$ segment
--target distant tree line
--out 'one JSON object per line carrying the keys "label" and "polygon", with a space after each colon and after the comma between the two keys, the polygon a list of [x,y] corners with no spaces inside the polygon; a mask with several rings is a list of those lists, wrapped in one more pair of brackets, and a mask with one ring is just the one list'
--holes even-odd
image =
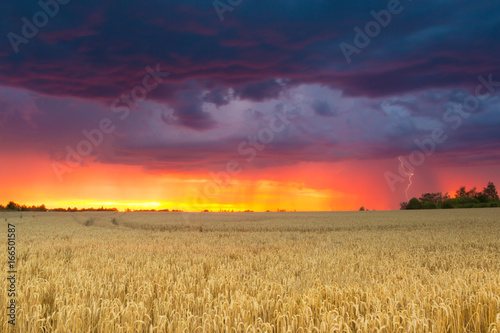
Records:
{"label": "distant tree line", "polygon": [[16,203],[12,201],[10,201],[6,206],[0,205],[0,211],[47,211],[45,205],[37,206],[31,206],[21,205]]}
{"label": "distant tree line", "polygon": [[32,205],[34,206],[21,205],[14,202],[10,201],[6,206],[0,205],[0,211],[53,211],[66,212],[89,211],[118,211],[118,208],[106,208],[102,207],[98,208],[84,208],[80,209],[68,207],[67,209],[63,208],[47,209],[44,204],[38,206]]}
{"label": "distant tree line", "polygon": [[493,182],[489,182],[486,187],[483,188],[483,191],[478,191],[475,187],[467,191],[464,185],[455,192],[455,197],[451,198],[448,193],[442,194],[441,192],[433,193],[426,193],[421,195],[420,198],[413,198],[407,202],[400,203],[400,210],[425,209],[441,209],[464,208],[500,207],[500,201],[498,193]]}

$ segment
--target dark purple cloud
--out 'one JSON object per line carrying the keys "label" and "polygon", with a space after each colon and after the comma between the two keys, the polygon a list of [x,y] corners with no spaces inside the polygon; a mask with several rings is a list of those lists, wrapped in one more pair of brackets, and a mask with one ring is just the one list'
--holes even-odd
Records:
{"label": "dark purple cloud", "polygon": [[[117,2],[96,0],[83,3],[73,1],[59,7],[59,11],[28,44],[19,45],[19,53],[14,52],[6,35],[10,31],[21,35],[22,17],[30,19],[41,8],[34,2],[29,4],[18,2],[1,5],[2,50],[0,84],[27,88],[47,94],[98,99],[109,99],[132,87],[144,76],[144,67],[160,63],[163,69],[173,74],[169,80],[174,84],[195,80],[207,86],[216,84],[237,89],[243,98],[258,100],[276,97],[281,87],[273,83],[274,78],[290,79],[294,83],[323,83],[357,96],[384,96],[431,88],[474,85],[476,75],[488,73],[500,74],[498,37],[500,4],[485,0],[472,3],[465,1],[401,1],[402,12],[392,17],[390,24],[347,64],[339,46],[341,42],[353,43],[355,26],[363,27],[373,18],[369,12],[387,9],[387,1],[359,1],[341,2],[318,0],[304,2],[274,1],[245,1],[233,11],[225,13],[225,20],[221,23],[210,1],[175,1]],[[157,91],[153,98],[168,100],[169,96]]]}
{"label": "dark purple cloud", "polygon": [[[12,2],[0,4],[0,29],[3,35],[0,46],[0,137],[3,149],[39,149],[47,152],[56,160],[64,159],[66,145],[73,147],[82,139],[82,130],[95,128],[103,118],[110,118],[116,128],[88,157],[101,162],[140,165],[152,170],[162,169],[193,170],[222,165],[232,158],[247,158],[238,153],[238,146],[267,126],[279,104],[281,112],[295,112],[289,123],[258,155],[253,167],[290,164],[306,161],[337,161],[347,159],[393,158],[418,148],[414,139],[423,139],[437,127],[445,129],[450,139],[436,147],[436,156],[448,156],[447,161],[497,162],[500,146],[499,93],[481,102],[478,110],[454,130],[443,119],[443,114],[475,92],[479,74],[500,81],[498,32],[500,28],[500,3],[489,1],[401,1],[402,10],[347,63],[340,47],[342,42],[354,45],[356,26],[361,28],[374,19],[371,13],[387,9],[388,1],[325,1],[245,0],[220,21],[211,1],[160,1],[128,2],[96,1],[78,2],[73,0],[59,9],[27,44],[19,44],[16,53],[7,37],[10,32],[22,35],[23,17],[30,19],[41,9],[36,2]],[[128,117],[123,120],[111,108],[112,102],[143,83],[147,65],[170,73],[158,87],[147,92],[147,100],[130,109]],[[291,93],[304,89],[298,99]]]}
{"label": "dark purple cloud", "polygon": [[[104,136],[102,144],[94,146],[89,159],[104,163],[138,165],[150,170],[187,171],[216,169],[235,159],[250,168],[289,165],[305,161],[316,162],[335,162],[352,159],[367,160],[393,158],[420,149],[416,141],[427,141],[435,128],[442,128],[448,137],[447,141],[435,145],[433,158],[450,163],[500,163],[500,121],[499,94],[483,102],[479,110],[465,119],[460,118],[460,126],[454,128],[456,120],[444,121],[443,114],[459,105],[456,100],[470,96],[464,91],[441,90],[389,98],[357,98],[355,106],[344,102],[350,97],[334,97],[337,92],[316,86],[303,86],[299,101],[282,97],[252,104],[252,109],[245,108],[241,100],[232,100],[218,107],[191,90],[177,94],[177,103],[166,104],[144,101],[123,120],[101,103],[71,98],[54,98],[21,91],[17,89],[0,90],[0,129],[3,149],[45,151],[55,160],[64,162],[68,146],[75,150],[81,140],[87,140],[82,131],[93,131],[103,118],[110,118],[116,128],[114,132]],[[286,122],[278,121],[275,125],[281,128],[268,137],[270,124],[277,113],[287,118]],[[258,137],[258,149],[249,142]],[[249,160],[252,155],[249,150],[254,150],[255,156]],[[425,109],[433,111],[418,112]]]}

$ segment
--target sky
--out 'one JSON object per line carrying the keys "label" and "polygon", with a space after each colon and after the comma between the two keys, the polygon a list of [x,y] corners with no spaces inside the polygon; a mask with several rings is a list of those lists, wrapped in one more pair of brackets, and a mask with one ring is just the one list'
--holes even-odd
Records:
{"label": "sky", "polygon": [[0,8],[0,201],[53,206],[199,210],[315,210],[399,209],[399,203],[426,192],[453,192],[460,186],[484,188],[489,180],[500,185],[500,3],[488,0],[350,1],[317,0],[115,1],[44,0],[27,2],[2,2]]}

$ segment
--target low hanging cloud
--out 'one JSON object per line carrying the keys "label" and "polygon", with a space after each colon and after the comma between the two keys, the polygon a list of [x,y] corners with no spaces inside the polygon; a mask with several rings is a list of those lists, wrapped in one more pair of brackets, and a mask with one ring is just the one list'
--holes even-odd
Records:
{"label": "low hanging cloud", "polygon": [[[88,160],[111,164],[137,165],[151,171],[166,172],[198,171],[217,168],[231,160],[245,160],[249,156],[240,154],[238,147],[267,127],[272,116],[278,112],[290,116],[282,131],[275,133],[272,139],[251,163],[252,168],[291,165],[302,162],[337,162],[347,160],[368,160],[392,158],[417,148],[415,139],[421,140],[438,127],[446,130],[451,139],[438,148],[435,159],[441,163],[500,163],[497,152],[500,148],[500,112],[498,95],[483,103],[479,111],[463,121],[459,130],[454,130],[442,118],[448,106],[455,103],[457,92],[452,90],[441,90],[423,94],[386,98],[357,98],[354,110],[349,97],[323,86],[303,85],[294,92],[261,102],[250,103],[236,98],[217,106],[195,90],[177,93],[176,103],[143,102],[122,121],[102,103],[74,98],[58,98],[12,89],[0,89],[2,109],[0,127],[3,144],[2,151],[7,149],[44,151],[55,161],[65,160],[67,146],[74,147],[84,138],[82,130],[90,131],[98,126],[101,119],[110,118],[116,128],[114,132],[105,136],[102,143],[94,148]],[[330,99],[316,99],[322,95],[328,95]],[[20,99],[30,103],[19,104]],[[300,100],[292,99],[299,94]],[[425,113],[420,109],[433,110]]]}

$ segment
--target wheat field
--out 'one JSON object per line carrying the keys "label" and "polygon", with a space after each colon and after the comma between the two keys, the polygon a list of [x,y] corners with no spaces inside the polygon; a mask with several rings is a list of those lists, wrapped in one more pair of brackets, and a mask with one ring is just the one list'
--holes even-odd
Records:
{"label": "wheat field", "polygon": [[[9,324],[6,310],[8,282],[3,277],[0,296],[2,332],[31,332],[498,332],[500,328],[500,208],[483,209],[418,211],[294,213],[191,213],[188,222],[181,213],[129,212],[82,212],[64,213],[44,212],[2,213],[1,243],[6,244],[8,222],[16,226],[17,266],[17,317],[15,327]],[[0,258],[7,277],[7,254]]]}

